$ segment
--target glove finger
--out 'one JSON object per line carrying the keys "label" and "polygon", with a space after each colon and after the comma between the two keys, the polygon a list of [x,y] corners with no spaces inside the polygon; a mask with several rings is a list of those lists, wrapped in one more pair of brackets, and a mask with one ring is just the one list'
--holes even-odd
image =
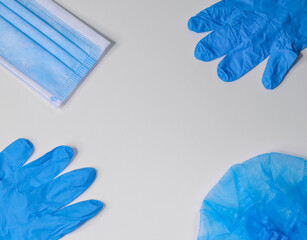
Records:
{"label": "glove finger", "polygon": [[275,49],[271,54],[267,63],[266,68],[263,75],[262,82],[263,86],[267,89],[273,89],[277,87],[282,81],[296,60],[298,56],[297,52],[291,49]]}
{"label": "glove finger", "polygon": [[232,51],[222,60],[218,66],[217,72],[220,79],[226,82],[230,82],[236,80],[248,72],[264,60],[265,58],[269,56],[270,44],[269,39],[268,42],[262,41],[258,42],[260,39],[256,38],[242,44],[238,47]]}
{"label": "glove finger", "polygon": [[255,16],[254,18],[248,14],[238,13],[232,22],[229,22],[223,26],[216,30],[211,33],[200,41],[196,47],[195,52],[195,57],[203,61],[210,61],[226,54],[238,46],[247,39],[249,39],[252,33],[261,31],[258,21],[255,20]]}
{"label": "glove finger", "polygon": [[224,81],[228,82],[233,81],[239,78],[245,74],[264,60],[269,55],[275,40],[279,38],[280,34],[276,28],[271,22],[266,19],[252,13],[246,17],[249,18],[250,16],[251,22],[247,24],[249,26],[254,22],[255,29],[247,39],[249,40],[243,42],[235,49],[228,53],[228,54],[219,64],[217,72],[219,77]]}
{"label": "glove finger", "polygon": [[32,197],[36,198],[37,204],[33,204],[33,206],[41,206],[38,208],[36,208],[36,214],[40,215],[43,213],[55,211],[71,202],[81,194],[92,184],[95,179],[96,175],[95,169],[91,168],[84,168],[69,172],[58,177],[54,180],[52,182],[48,183],[35,191]]}
{"label": "glove finger", "polygon": [[33,152],[33,146],[31,142],[25,139],[18,139],[11,144],[3,150],[0,154],[1,178],[2,178],[9,175],[13,173],[18,169],[22,167],[25,162],[29,159]]}
{"label": "glove finger", "polygon": [[230,14],[226,7],[225,1],[221,1],[204,10],[199,13],[195,16],[189,19],[188,26],[189,30],[199,33],[204,32],[210,31],[216,29],[224,24],[227,20]]}
{"label": "glove finger", "polygon": [[41,157],[37,160],[30,163],[21,168],[16,174],[18,184],[21,191],[30,191],[44,184],[49,182],[53,179],[59,174],[63,171],[70,161],[74,154],[73,150],[69,147],[65,146],[60,146],[47,153]]}
{"label": "glove finger", "polygon": [[233,29],[232,28],[232,27],[228,25],[224,25],[224,26],[214,31],[200,41],[196,46],[194,54],[196,58],[202,61],[207,61],[205,62],[211,61],[226,54],[240,44],[242,38],[241,37],[240,33],[241,32],[237,33],[237,28]]}
{"label": "glove finger", "polygon": [[58,239],[69,233],[73,231],[77,228],[82,224],[95,216],[100,212],[103,207],[103,203],[99,201],[95,200],[89,200],[72,205],[64,208],[54,213],[51,217],[51,222],[55,224],[54,232],[53,233],[54,239]]}
{"label": "glove finger", "polygon": [[95,200],[87,200],[89,201],[80,202],[64,208],[60,210],[55,212],[51,215],[46,215],[37,219],[37,220],[31,222],[29,228],[33,229],[33,235],[30,239],[60,239],[65,235],[71,232],[85,222],[97,215],[103,207],[103,203],[99,201]]}

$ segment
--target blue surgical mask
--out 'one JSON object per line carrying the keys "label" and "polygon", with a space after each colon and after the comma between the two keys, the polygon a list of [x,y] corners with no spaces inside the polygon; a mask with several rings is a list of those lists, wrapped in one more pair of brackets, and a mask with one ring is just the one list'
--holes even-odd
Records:
{"label": "blue surgical mask", "polygon": [[109,45],[110,42],[88,27],[51,0],[0,0],[0,62],[7,68],[47,99],[57,107],[61,105],[75,89],[79,83],[88,73],[100,58]]}

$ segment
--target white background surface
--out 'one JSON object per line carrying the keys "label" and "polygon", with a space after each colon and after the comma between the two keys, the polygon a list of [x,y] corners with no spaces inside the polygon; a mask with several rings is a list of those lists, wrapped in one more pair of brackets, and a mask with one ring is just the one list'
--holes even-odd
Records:
{"label": "white background surface", "polygon": [[307,58],[302,57],[287,76],[284,82],[274,91],[265,90],[260,83],[265,62],[234,83],[224,83],[216,76],[216,68],[220,59],[209,63],[200,62],[193,57],[194,46],[204,35],[189,32],[186,26],[189,17],[216,2],[200,0],[130,0],[62,0],[58,2],[89,24],[116,42],[114,46],[63,108],[57,110],[4,69],[0,68],[0,137],[1,149],[19,137],[29,138],[35,145],[36,149],[33,159],[59,145],[65,144],[78,148],[78,155],[65,171],[88,166],[95,167],[98,171],[97,179],[91,188],[77,200],[95,198],[103,201],[107,205],[100,215],[63,239],[68,240],[123,240],[188,240],[195,240],[198,232],[199,209],[206,194],[230,166],[262,153],[274,151],[307,157],[307,93],[306,68]]}

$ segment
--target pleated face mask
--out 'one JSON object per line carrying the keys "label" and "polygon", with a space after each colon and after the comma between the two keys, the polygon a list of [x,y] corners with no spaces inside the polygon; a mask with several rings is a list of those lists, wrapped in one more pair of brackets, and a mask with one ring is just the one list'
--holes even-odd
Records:
{"label": "pleated face mask", "polygon": [[69,96],[74,90],[80,82],[89,72],[97,62],[111,43],[84,24],[51,0],[0,0],[0,63],[15,74],[28,85],[50,101],[54,106],[59,107]]}

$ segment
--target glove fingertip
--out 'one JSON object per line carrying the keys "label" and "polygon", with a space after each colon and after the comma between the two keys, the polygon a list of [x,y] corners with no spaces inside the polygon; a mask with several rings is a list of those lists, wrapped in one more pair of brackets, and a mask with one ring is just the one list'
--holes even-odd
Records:
{"label": "glove fingertip", "polygon": [[189,19],[187,26],[190,31],[193,31],[194,29],[194,22],[193,17]]}
{"label": "glove fingertip", "polygon": [[231,82],[232,80],[230,74],[225,71],[224,69],[219,66],[218,66],[217,70],[217,74],[220,79],[225,82]]}
{"label": "glove fingertip", "polygon": [[273,84],[272,80],[271,80],[268,78],[264,76],[262,79],[262,84],[264,87],[264,88],[268,90],[272,90],[276,88],[278,84]]}
{"label": "glove fingertip", "polygon": [[198,33],[202,33],[214,30],[214,29],[218,28],[219,25],[218,24],[207,19],[208,20],[204,19],[203,18],[196,15],[196,16],[193,17],[189,19],[188,24],[188,29],[191,31]]}
{"label": "glove fingertip", "polygon": [[76,221],[75,220],[84,222],[85,221],[92,218],[98,214],[102,209],[104,205],[101,201],[97,200],[85,200],[87,201],[79,202],[77,203],[66,207],[54,213],[54,216],[59,216],[66,217],[74,221]]}
{"label": "glove fingertip", "polygon": [[26,147],[30,150],[32,151],[34,148],[33,144],[28,140],[28,139],[22,138],[19,139],[15,141],[18,142]]}
{"label": "glove fingertip", "polygon": [[60,146],[56,148],[55,151],[59,156],[59,157],[63,158],[67,158],[71,159],[74,155],[74,151],[73,148],[72,148],[68,146]]}
{"label": "glove fingertip", "polygon": [[98,200],[89,200],[88,202],[94,207],[92,208],[96,208],[96,212],[98,213],[99,212],[103,209],[104,205],[104,203]]}
{"label": "glove fingertip", "polygon": [[80,220],[85,221],[86,221],[94,217],[102,210],[104,205],[101,201],[97,200],[86,200],[88,201],[80,202],[74,205],[72,208],[73,209],[74,208],[74,212],[68,212],[68,216],[71,217],[73,217],[78,216]]}
{"label": "glove fingertip", "polygon": [[71,232],[87,221],[96,216],[102,209],[104,205],[101,201],[95,200],[89,200],[81,202],[66,207],[54,213],[51,217],[51,221],[59,223],[56,228],[55,234],[54,232],[53,236],[56,240]]}
{"label": "glove fingertip", "polygon": [[88,174],[92,180],[93,181],[94,181],[97,175],[97,173],[96,169],[92,168],[88,167],[90,168],[85,168],[85,169],[88,173]]}
{"label": "glove fingertip", "polygon": [[288,46],[287,44],[284,45],[275,45],[268,60],[266,68],[263,75],[262,82],[263,86],[267,89],[274,89],[282,82],[284,78],[295,62],[298,56],[298,51],[297,53],[296,48],[289,48],[292,46]]}
{"label": "glove fingertip", "polygon": [[278,71],[278,64],[271,64],[271,60],[273,59],[272,55],[269,59],[268,63],[264,72],[262,79],[262,84],[266,90],[272,90],[274,89],[280,84],[283,79],[283,76],[280,76],[280,75]]}
{"label": "glove fingertip", "polygon": [[198,21],[197,17],[193,17],[189,19],[188,24],[188,26],[187,24],[189,30],[195,32],[200,33],[199,26],[199,19]]}
{"label": "glove fingertip", "polygon": [[86,168],[78,169],[67,174],[69,176],[70,173],[72,173],[71,178],[75,183],[80,185],[81,186],[86,189],[90,187],[91,184],[95,181],[97,173],[96,169],[88,167],[89,168]]}
{"label": "glove fingertip", "polygon": [[5,162],[8,167],[14,171],[16,170],[16,168],[22,167],[22,166],[28,159],[32,154],[34,149],[33,144],[28,140],[23,138],[19,138],[21,139],[16,140],[4,149],[1,153],[4,157],[6,159]]}
{"label": "glove fingertip", "polygon": [[212,56],[211,58],[207,48],[205,47],[201,40],[197,45],[195,49],[194,54],[195,58],[197,58],[199,60],[206,62],[208,62],[212,60]]}
{"label": "glove fingertip", "polygon": [[83,214],[82,219],[83,217],[83,221],[88,221],[90,219],[94,217],[103,209],[104,205],[101,201],[97,200],[89,200],[85,202],[84,201],[83,208]]}
{"label": "glove fingertip", "polygon": [[70,179],[68,180],[68,184],[71,180],[72,181],[71,184],[74,184],[78,186],[81,186],[86,189],[93,183],[96,178],[97,173],[96,169],[88,167],[89,168],[84,168],[75,170],[71,172],[69,172],[59,177]]}

